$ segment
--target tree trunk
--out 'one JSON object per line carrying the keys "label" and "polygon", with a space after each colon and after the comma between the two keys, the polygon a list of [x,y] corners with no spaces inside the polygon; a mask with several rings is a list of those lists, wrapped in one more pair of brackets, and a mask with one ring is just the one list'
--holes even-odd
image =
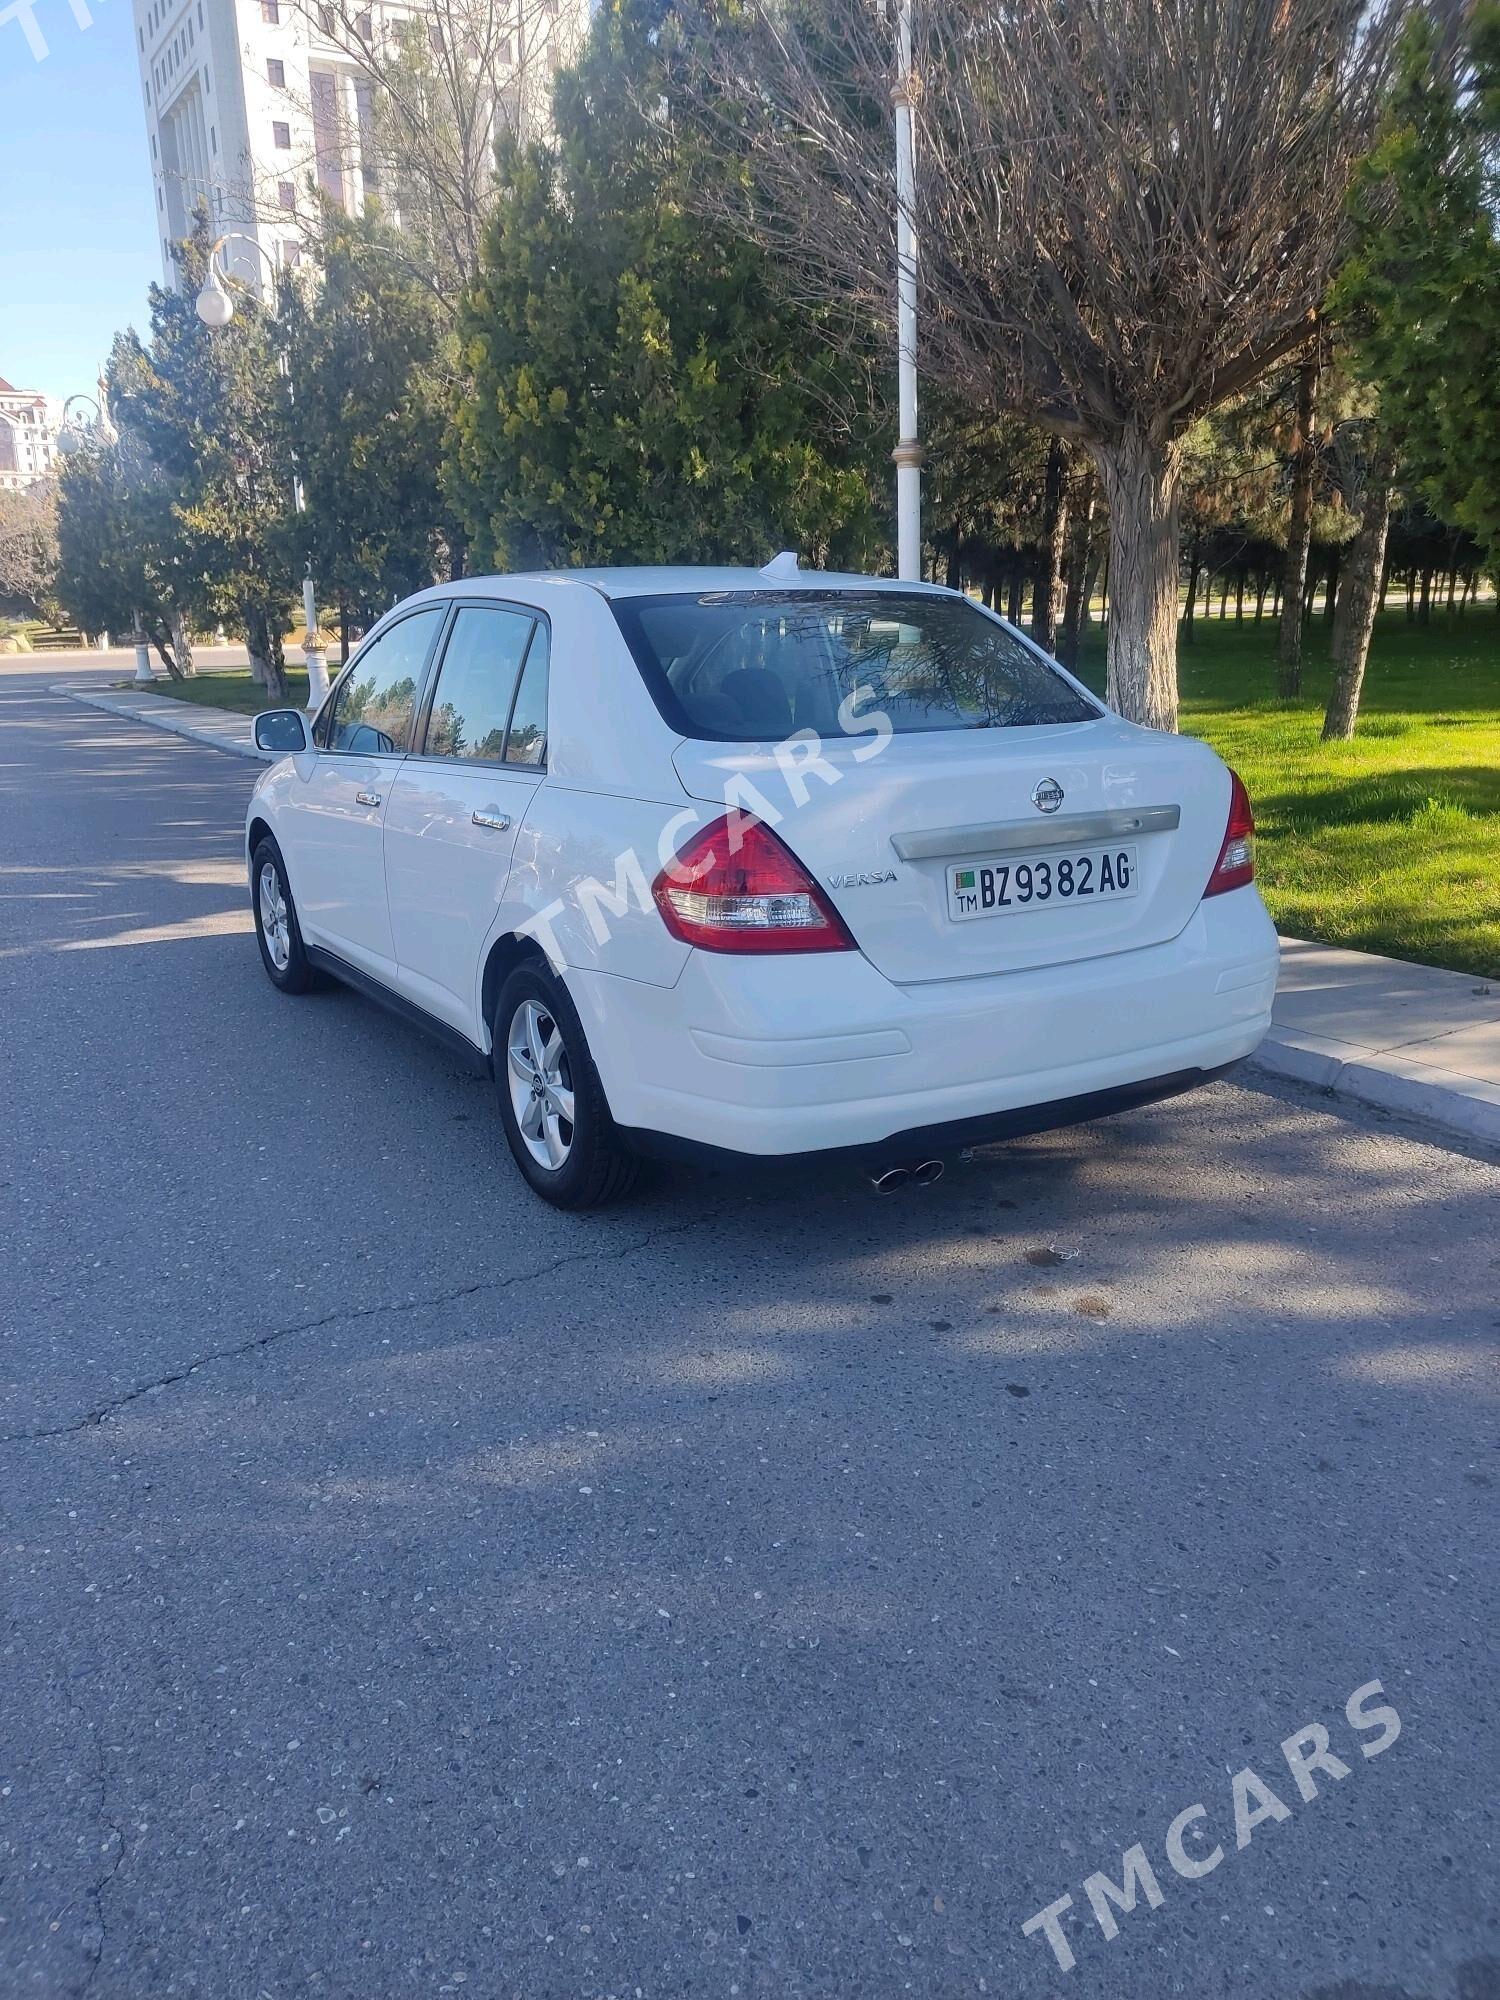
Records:
{"label": "tree trunk", "polygon": [[1390,512],[1394,456],[1390,443],[1382,443],[1372,464],[1356,537],[1352,542],[1335,632],[1334,680],[1322,733],[1324,741],[1351,740],[1355,733],[1360,697],[1379,596]]}
{"label": "tree trunk", "polygon": [[1320,360],[1315,350],[1299,369],[1296,426],[1293,439],[1291,505],[1283,580],[1282,607],[1278,647],[1279,693],[1292,699],[1301,693],[1302,612],[1311,534],[1315,444],[1313,431]]}
{"label": "tree trunk", "polygon": [[1177,726],[1176,625],[1180,562],[1179,497],[1181,454],[1177,444],[1159,445],[1140,432],[1128,432],[1118,440],[1093,448],[1105,492],[1110,522],[1108,653],[1108,702],[1129,720],[1169,732]]}
{"label": "tree trunk", "polygon": [[145,622],[145,629],[156,651],[170,678],[178,682],[186,677],[175,655],[171,629],[165,620],[153,613]]}
{"label": "tree trunk", "polygon": [[1418,607],[1418,622],[1423,625],[1430,624],[1433,571],[1432,566],[1424,566],[1420,576],[1420,593]]}
{"label": "tree trunk", "polygon": [[192,678],[197,674],[193,658],[191,635],[182,611],[173,611],[170,621],[173,649],[183,678]]}
{"label": "tree trunk", "polygon": [[1199,578],[1201,573],[1201,561],[1195,541],[1190,559],[1181,635],[1182,643],[1190,645],[1196,643],[1195,626],[1195,603]]}
{"label": "tree trunk", "polygon": [[1450,569],[1448,574],[1446,596],[1446,610],[1451,616],[1454,611],[1457,580],[1457,569]]}
{"label": "tree trunk", "polygon": [[1241,567],[1237,572],[1235,590],[1235,621],[1237,625],[1244,623],[1244,606],[1246,583],[1245,569]]}
{"label": "tree trunk", "polygon": [[1256,603],[1254,617],[1257,625],[1262,621],[1268,586],[1267,578],[1263,574],[1258,576],[1257,581]]}
{"label": "tree trunk", "polygon": [[1219,622],[1224,622],[1227,617],[1227,609],[1230,585],[1228,571],[1224,570],[1220,574]]}
{"label": "tree trunk", "polygon": [[1007,617],[1011,624],[1019,626],[1023,615],[1025,577],[1021,559],[1018,554],[1012,562],[1008,594]]}
{"label": "tree trunk", "polygon": [[961,588],[962,578],[962,571],[957,537],[946,558],[946,566],[945,581],[948,588],[956,591]]}
{"label": "tree trunk", "polygon": [[1053,438],[1046,463],[1043,532],[1041,550],[1034,577],[1033,594],[1032,636],[1049,654],[1056,651],[1058,618],[1062,598],[1064,557],[1067,532],[1067,453],[1061,441]]}
{"label": "tree trunk", "polygon": [[[263,611],[253,610],[246,613],[247,643],[253,676],[265,686],[268,701],[272,706],[287,704],[288,694],[281,636],[273,622]],[[257,661],[262,671],[255,672]]]}
{"label": "tree trunk", "polygon": [[1330,622],[1336,619],[1337,603],[1342,571],[1342,548],[1336,547],[1330,551],[1327,561],[1324,618]]}
{"label": "tree trunk", "polygon": [[1087,611],[1088,590],[1090,581],[1092,528],[1095,504],[1095,475],[1091,466],[1083,475],[1070,510],[1065,601],[1063,615],[1060,657],[1069,668],[1076,668]]}
{"label": "tree trunk", "polygon": [[[1097,589],[1101,606],[1099,621],[1102,626],[1105,616],[1106,604],[1108,555],[1107,546],[1100,548],[1091,548],[1085,571],[1083,597],[1083,625],[1087,625],[1092,617],[1092,605]],[[1500,591],[1497,591],[1497,608],[1500,608]]]}

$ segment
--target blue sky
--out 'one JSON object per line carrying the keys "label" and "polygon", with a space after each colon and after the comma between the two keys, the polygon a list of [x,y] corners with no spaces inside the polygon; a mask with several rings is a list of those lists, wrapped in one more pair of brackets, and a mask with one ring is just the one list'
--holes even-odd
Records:
{"label": "blue sky", "polygon": [[127,324],[145,327],[147,285],[161,274],[130,0],[86,0],[94,25],[80,30],[67,0],[34,0],[35,19],[49,53],[36,62],[17,20],[0,21],[0,215],[3,219],[3,281],[0,285],[0,374],[18,388],[61,396],[91,390],[115,330]]}

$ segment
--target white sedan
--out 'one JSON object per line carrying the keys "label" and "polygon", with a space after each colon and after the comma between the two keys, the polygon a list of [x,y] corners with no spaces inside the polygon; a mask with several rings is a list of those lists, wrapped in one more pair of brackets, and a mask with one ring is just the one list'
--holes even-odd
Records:
{"label": "white sedan", "polygon": [[1242,784],[1205,745],[1128,725],[1005,622],[952,590],[802,570],[783,556],[763,569],[642,569],[470,578],[412,596],[373,627],[313,720],[290,708],[257,717],[257,743],[285,754],[259,778],[247,814],[246,847],[260,955],[275,986],[296,994],[328,972],[436,1030],[492,1071],[509,1148],[532,1189],[560,1207],[585,1208],[625,1191],[642,1155],[858,1155],[882,1185],[933,1178],[951,1148],[1092,1117],[1192,1087],[1253,1051],[1268,1026],[1277,967],[1276,935],[1253,884],[1253,819]]}

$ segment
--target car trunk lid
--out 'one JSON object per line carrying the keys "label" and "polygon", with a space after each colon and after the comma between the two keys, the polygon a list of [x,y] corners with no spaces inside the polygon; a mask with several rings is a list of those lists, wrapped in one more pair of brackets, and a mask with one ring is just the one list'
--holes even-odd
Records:
{"label": "car trunk lid", "polygon": [[[1178,935],[1197,909],[1223,840],[1230,789],[1229,772],[1205,745],[1104,718],[1089,723],[895,734],[877,745],[868,737],[823,742],[819,764],[806,759],[807,745],[743,745],[684,740],[675,751],[675,767],[689,796],[765,817],[830,897],[861,949],[884,975],[903,985],[1065,963],[1159,943]],[[966,917],[954,914],[960,894],[982,905],[984,888],[991,900]],[[954,871],[974,878],[968,890],[956,891]],[[1069,894],[1062,896],[1060,865],[1068,862]]]}

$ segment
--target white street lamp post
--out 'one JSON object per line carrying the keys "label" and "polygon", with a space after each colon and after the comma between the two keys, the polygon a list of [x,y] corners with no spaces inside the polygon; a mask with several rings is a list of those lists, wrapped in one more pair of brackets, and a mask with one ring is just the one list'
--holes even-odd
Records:
{"label": "white street lamp post", "polygon": [[912,89],[912,0],[898,0],[896,81],[892,93],[895,111],[897,216],[898,386],[900,437],[893,453],[896,467],[898,574],[902,580],[921,580],[920,472],[922,453],[918,434],[917,357],[917,269],[918,245],[915,218],[915,183]]}
{"label": "white street lamp post", "polygon": [[[205,325],[216,330],[228,324],[234,313],[234,297],[219,274],[218,260],[224,247],[231,241],[245,243],[265,259],[271,273],[273,294],[277,270],[268,252],[257,240],[240,232],[230,232],[217,239],[209,251],[207,278],[196,299],[196,311]],[[309,685],[308,712],[317,711],[327,696],[329,686],[324,653],[320,642],[314,581],[310,563],[303,582],[304,633],[303,646]],[[294,473],[292,482],[294,506],[298,514],[306,511],[301,480]],[[284,351],[278,358],[283,375],[290,373]]]}
{"label": "white street lamp post", "polygon": [[139,685],[153,685],[155,676],[151,664],[149,646],[139,612],[136,612],[134,621],[133,640],[135,655],[135,683]]}

